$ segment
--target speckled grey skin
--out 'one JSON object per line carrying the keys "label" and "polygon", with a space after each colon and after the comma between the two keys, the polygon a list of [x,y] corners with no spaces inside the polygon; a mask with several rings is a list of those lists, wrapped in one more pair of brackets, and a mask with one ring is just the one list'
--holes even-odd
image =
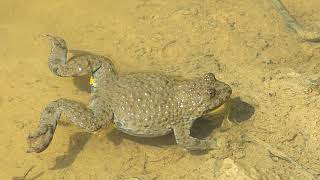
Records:
{"label": "speckled grey skin", "polygon": [[211,149],[217,146],[215,139],[198,139],[190,136],[190,129],[194,121],[208,111],[216,108],[229,99],[232,92],[230,86],[215,79],[213,73],[208,73],[201,77],[190,80],[182,79],[177,78],[158,73],[149,73],[145,72],[125,74],[118,75],[111,61],[105,57],[92,55],[85,55],[73,57],[67,62],[67,47],[65,41],[61,38],[48,35],[52,42],[52,50],[49,59],[49,68],[55,74],[62,77],[75,76],[90,74],[94,77],[95,82],[90,105],[87,107],[75,101],[66,99],[60,99],[50,103],[42,112],[38,129],[28,137],[29,148],[27,152],[34,152],[38,153],[44,151],[49,145],[52,139],[58,121],[62,112],[71,122],[89,131],[95,131],[106,126],[113,121],[116,127],[120,130],[126,133],[134,136],[149,137],[155,137],[164,135],[173,132],[177,143],[187,149],[194,150],[198,150]]}

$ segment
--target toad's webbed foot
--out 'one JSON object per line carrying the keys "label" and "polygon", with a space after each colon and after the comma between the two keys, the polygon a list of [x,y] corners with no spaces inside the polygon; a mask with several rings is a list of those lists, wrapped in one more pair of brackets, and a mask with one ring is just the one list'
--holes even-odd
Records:
{"label": "toad's webbed foot", "polygon": [[55,130],[55,126],[41,126],[43,127],[39,127],[36,131],[32,133],[28,136],[27,140],[29,147],[29,148],[26,153],[30,153],[34,152],[38,153],[44,151],[49,145],[53,137],[54,132]]}
{"label": "toad's webbed foot", "polygon": [[91,109],[78,102],[66,99],[60,99],[56,101],[51,102],[44,110],[41,115],[39,127],[35,132],[30,134],[27,139],[29,146],[28,153],[34,152],[39,153],[45,150],[49,145],[53,137],[56,128],[57,122],[60,118],[60,115],[63,113],[67,119],[68,119],[74,124],[91,132],[96,131],[101,128],[108,125],[108,123],[112,121],[113,114],[105,108],[101,108],[105,103],[104,101],[98,98],[92,98]]}

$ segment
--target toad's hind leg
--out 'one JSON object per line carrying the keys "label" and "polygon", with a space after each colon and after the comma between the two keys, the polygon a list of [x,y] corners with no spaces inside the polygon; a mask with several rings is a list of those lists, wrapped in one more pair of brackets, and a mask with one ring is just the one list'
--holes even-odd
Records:
{"label": "toad's hind leg", "polygon": [[191,136],[190,134],[190,130],[192,126],[192,123],[188,122],[181,122],[180,124],[173,128],[174,129],[174,133],[177,144],[180,145],[189,150],[207,150],[217,148],[217,142],[213,139],[199,139]]}
{"label": "toad's hind leg", "polygon": [[67,60],[67,55],[68,51],[66,42],[62,38],[49,35],[46,35],[52,42],[51,52],[49,56],[48,64],[49,68],[52,72],[58,76],[64,77],[75,76],[79,76],[88,74],[92,74],[96,73],[99,74],[99,78],[112,77],[116,75],[116,72],[113,64],[108,58],[101,56],[89,54],[75,56]]}
{"label": "toad's hind leg", "polygon": [[41,115],[39,127],[35,132],[31,133],[28,137],[29,148],[27,152],[34,152],[39,153],[45,150],[49,145],[53,137],[56,128],[57,122],[60,118],[61,112],[72,122],[78,126],[92,132],[97,130],[107,125],[111,120],[113,116],[107,109],[103,109],[99,108],[104,102],[95,98],[92,102],[92,109],[88,108],[84,105],[75,101],[70,100],[66,99],[59,99],[59,100],[51,102],[44,110]]}

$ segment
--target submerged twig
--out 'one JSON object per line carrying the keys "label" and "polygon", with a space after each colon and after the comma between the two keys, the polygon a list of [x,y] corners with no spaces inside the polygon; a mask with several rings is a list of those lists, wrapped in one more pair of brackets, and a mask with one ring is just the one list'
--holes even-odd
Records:
{"label": "submerged twig", "polygon": [[[260,146],[266,150],[267,150],[269,154],[268,154],[271,159],[277,158],[291,164],[297,168],[309,174],[315,178],[316,179],[319,175],[320,177],[320,172],[318,172],[310,168],[307,168],[300,164],[289,156],[288,155],[269,144],[265,142],[259,138],[249,132],[246,132],[241,136],[247,140],[247,142],[253,142]],[[238,122],[235,122],[237,121],[232,122],[227,118],[229,118],[230,108],[232,102],[230,102],[231,100],[225,104],[227,110],[225,113],[224,121],[227,121],[227,124],[225,124],[226,128],[229,128],[233,126],[239,127],[243,130]]]}
{"label": "submerged twig", "polygon": [[14,180],[25,180],[27,176],[35,166],[31,166],[24,174],[23,176],[15,176],[11,179]]}
{"label": "submerged twig", "polygon": [[316,177],[320,175],[320,172],[318,172],[309,168],[307,168],[300,164],[284,153],[276,148],[273,147],[269,144],[260,139],[253,135],[249,133],[246,133],[245,136],[249,139],[253,141],[264,148],[269,152],[269,156],[273,159],[275,157],[279,159],[287,162],[291,164],[297,168],[306,172],[314,177]]}
{"label": "submerged twig", "polygon": [[290,15],[288,11],[281,1],[282,0],[272,0],[273,5],[274,5],[277,10],[282,16],[286,22],[289,27],[290,28],[294,30],[300,37],[302,39],[306,41],[315,42],[320,42],[320,30],[312,31],[307,30],[304,28],[302,26],[294,17]]}

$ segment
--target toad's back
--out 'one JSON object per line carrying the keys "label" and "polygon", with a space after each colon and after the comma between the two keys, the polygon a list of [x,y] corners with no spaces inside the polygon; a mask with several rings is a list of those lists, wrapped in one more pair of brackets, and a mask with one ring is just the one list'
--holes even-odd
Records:
{"label": "toad's back", "polygon": [[163,135],[168,133],[171,131],[170,124],[177,119],[180,114],[175,107],[174,91],[175,87],[179,82],[178,80],[164,75],[152,73],[134,73],[130,74],[126,74],[119,77],[111,83],[106,84],[103,89],[103,93],[106,98],[106,102],[110,107],[111,110],[114,114],[114,121],[116,126],[121,130],[129,134],[141,136],[150,136],[148,137]]}

